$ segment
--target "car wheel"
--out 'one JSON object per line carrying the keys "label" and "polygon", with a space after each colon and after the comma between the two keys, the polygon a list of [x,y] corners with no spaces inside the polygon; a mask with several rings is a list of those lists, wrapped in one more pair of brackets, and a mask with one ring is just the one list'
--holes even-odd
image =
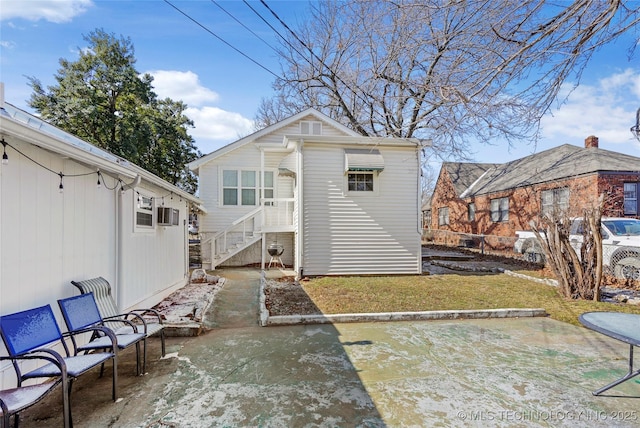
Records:
{"label": "car wheel", "polygon": [[640,279],[640,256],[636,257],[627,257],[620,260],[615,264],[614,271],[614,275],[619,278],[626,279],[631,279],[636,280]]}

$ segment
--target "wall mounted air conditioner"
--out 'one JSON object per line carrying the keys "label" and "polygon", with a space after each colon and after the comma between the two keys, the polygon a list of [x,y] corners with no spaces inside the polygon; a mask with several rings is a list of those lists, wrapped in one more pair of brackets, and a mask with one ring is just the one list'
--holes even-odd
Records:
{"label": "wall mounted air conditioner", "polygon": [[157,224],[161,226],[177,226],[179,223],[179,210],[177,209],[165,207],[158,207],[157,218]]}

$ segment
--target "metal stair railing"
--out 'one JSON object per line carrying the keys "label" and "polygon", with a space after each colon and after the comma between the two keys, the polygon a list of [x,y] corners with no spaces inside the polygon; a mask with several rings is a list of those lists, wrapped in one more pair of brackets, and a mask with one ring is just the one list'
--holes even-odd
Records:
{"label": "metal stair railing", "polygon": [[262,218],[263,210],[262,205],[258,207],[233,222],[230,226],[210,237],[206,237],[201,243],[202,247],[207,246],[210,250],[209,254],[210,258],[207,262],[211,263],[211,269],[215,269],[216,266],[239,252],[243,249],[252,244],[261,238],[259,232],[262,222]]}

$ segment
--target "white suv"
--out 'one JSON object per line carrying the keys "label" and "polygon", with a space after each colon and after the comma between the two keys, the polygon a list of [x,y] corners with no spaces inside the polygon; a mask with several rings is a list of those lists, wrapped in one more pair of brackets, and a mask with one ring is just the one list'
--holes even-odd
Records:
{"label": "white suv", "polygon": [[[603,265],[608,268],[610,273],[619,278],[640,280],[640,220],[631,218],[619,218],[607,217],[601,219],[601,230],[603,242]],[[533,262],[544,262],[544,254],[533,232],[517,232],[519,238],[514,247],[515,251],[525,255],[526,259]],[[579,255],[583,239],[583,219],[574,219],[570,231],[570,243]]]}

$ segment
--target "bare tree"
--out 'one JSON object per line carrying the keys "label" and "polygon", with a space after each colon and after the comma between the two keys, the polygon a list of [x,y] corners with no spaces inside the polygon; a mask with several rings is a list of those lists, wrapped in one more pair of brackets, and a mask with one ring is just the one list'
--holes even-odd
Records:
{"label": "bare tree", "polygon": [[570,234],[573,220],[565,215],[543,215],[539,224],[531,223],[532,228],[541,246],[548,264],[558,279],[560,292],[567,298],[575,299],[600,300],[599,292],[603,273],[603,258],[601,226],[601,215],[604,198],[603,193],[598,200],[598,205],[583,210],[582,225],[580,232],[582,236],[582,242],[578,251],[571,244]]}
{"label": "bare tree", "polygon": [[314,107],[365,136],[414,137],[431,141],[433,151],[440,157],[466,158],[469,140],[489,143],[499,138],[512,144],[520,139],[536,139],[540,118],[556,98],[561,85],[572,73],[579,80],[581,71],[598,48],[638,24],[640,7],[637,2],[621,0],[575,0],[571,3],[539,0],[405,0],[358,0],[344,1],[323,0],[313,5],[309,18],[287,35],[280,52],[284,77],[275,82],[277,109],[266,99],[257,116],[258,123],[272,123],[274,112],[291,114],[308,107]]}

